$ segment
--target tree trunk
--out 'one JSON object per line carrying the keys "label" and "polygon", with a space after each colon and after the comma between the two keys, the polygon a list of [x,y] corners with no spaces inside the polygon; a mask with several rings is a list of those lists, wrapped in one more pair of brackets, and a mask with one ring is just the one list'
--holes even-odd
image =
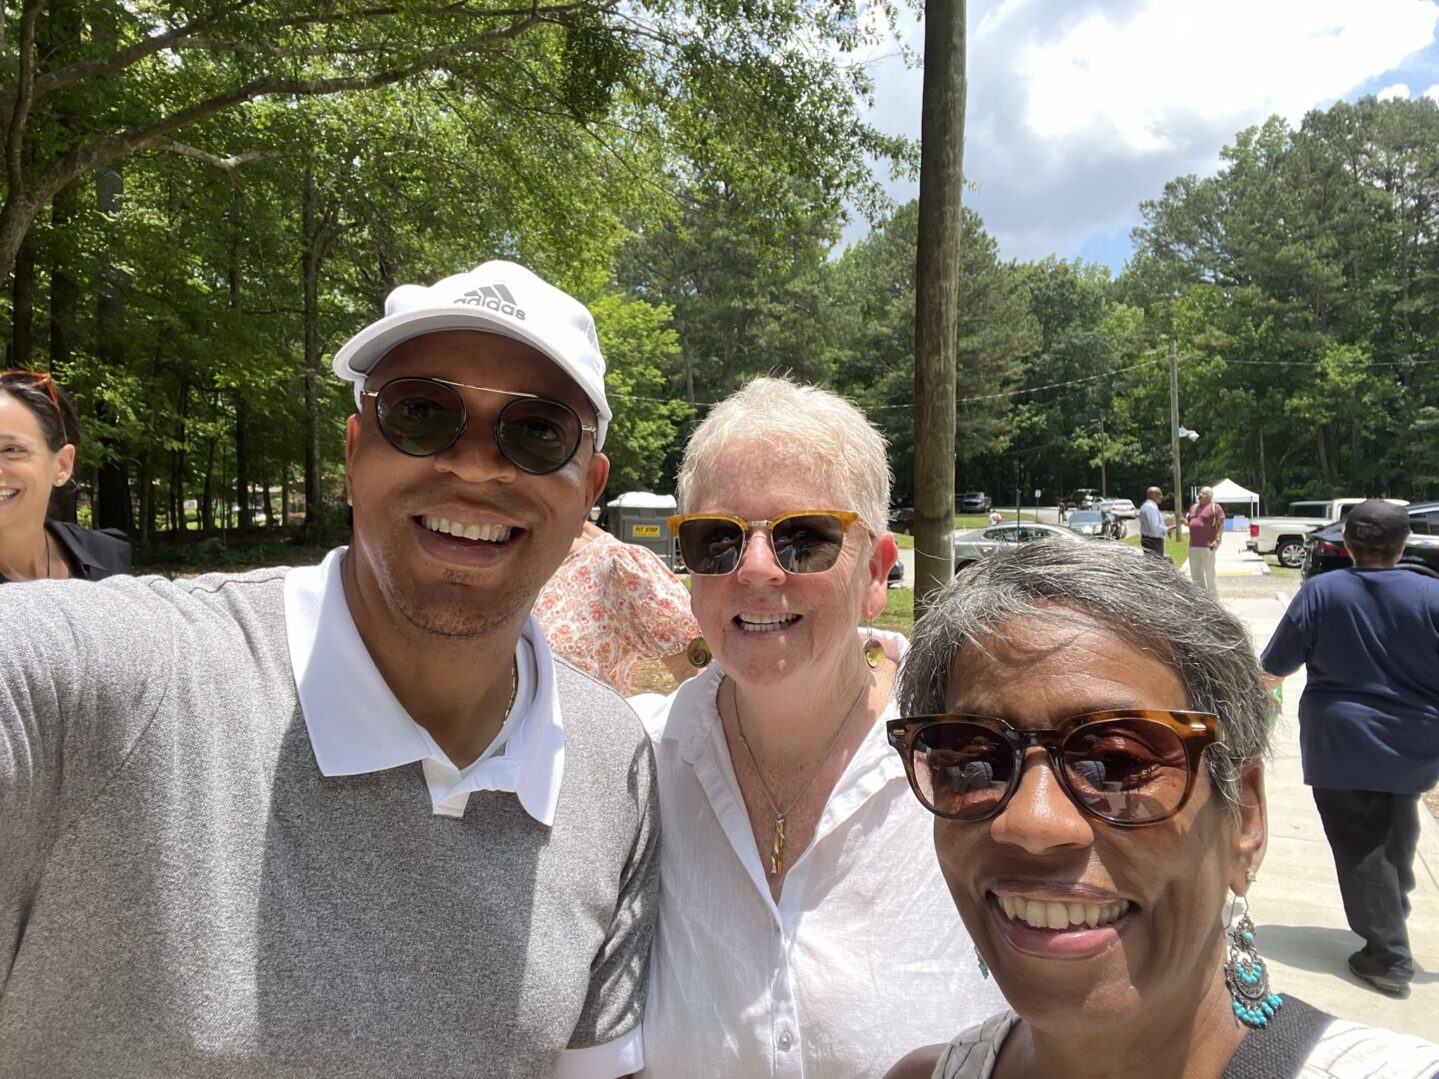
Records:
{"label": "tree trunk", "polygon": [[[239,527],[246,528],[252,524],[251,479],[248,428],[248,406],[243,385],[234,389],[234,443],[236,467],[235,478],[235,501],[239,516]],[[230,230],[229,261],[228,270],[230,307],[238,316],[241,305],[241,280],[239,250],[240,230],[232,220]],[[237,189],[231,205],[238,210],[241,199]]]}
{"label": "tree trunk", "polygon": [[34,244],[33,237],[27,237],[17,256],[12,277],[12,334],[6,366],[11,369],[31,369],[33,365],[33,312],[35,269]]}
{"label": "tree trunk", "polygon": [[179,448],[172,454],[171,487],[171,499],[173,519],[176,523],[176,530],[182,532],[188,530],[188,521],[185,505],[185,497],[187,426],[190,394],[188,381],[182,379],[177,412],[179,421],[176,441]]}
{"label": "tree trunk", "polygon": [[303,331],[303,373],[305,414],[305,449],[304,472],[305,522],[307,530],[319,527],[323,505],[321,466],[321,430],[322,420],[320,408],[321,350],[318,310],[318,282],[323,262],[323,250],[327,212],[321,207],[312,167],[307,167],[304,176],[302,218]]}
{"label": "tree trunk", "polygon": [[213,494],[213,481],[216,439],[212,437],[207,440],[206,460],[200,505],[200,526],[202,533],[208,534],[215,529],[215,520]]}
{"label": "tree trunk", "polygon": [[266,530],[274,530],[277,526],[275,509],[270,482],[270,474],[266,472],[262,481],[263,510],[265,521]]}
{"label": "tree trunk", "polygon": [[136,538],[141,544],[149,544],[153,536],[154,508],[154,484],[152,480],[153,450],[152,443],[147,440],[139,463],[138,490],[138,499],[139,505]]}
{"label": "tree trunk", "polygon": [[956,418],[956,367],[959,289],[958,267],[962,227],[963,144],[966,85],[965,49],[966,29],[966,0],[925,0],[925,52],[921,124],[922,141],[916,271],[915,434],[914,484],[915,496],[915,616],[953,575],[953,525]]}
{"label": "tree trunk", "polygon": [[1267,503],[1267,482],[1264,435],[1262,420],[1256,425],[1258,437],[1259,491]]}
{"label": "tree trunk", "polygon": [[[63,371],[69,368],[75,347],[77,318],[80,299],[69,256],[74,247],[71,241],[71,223],[78,210],[79,190],[74,184],[57,193],[51,208],[52,241],[50,245],[50,265],[49,369],[53,371]],[[78,476],[75,481],[58,490],[50,502],[52,519],[74,522],[77,516]]]}
{"label": "tree trunk", "polygon": [[[115,268],[115,256],[120,246],[117,239],[104,257],[106,263],[97,276],[101,283],[97,304],[97,354],[103,367],[119,369],[125,367],[124,330],[126,307],[123,293],[126,285],[124,273]],[[132,533],[134,525],[130,491],[128,454],[124,441],[103,435],[100,441],[105,451],[99,470],[96,498],[96,526],[113,527]],[[102,169],[96,176],[97,210],[116,220],[123,211],[124,178],[118,169]],[[101,400],[96,407],[97,417],[103,420],[112,419],[108,406]]]}

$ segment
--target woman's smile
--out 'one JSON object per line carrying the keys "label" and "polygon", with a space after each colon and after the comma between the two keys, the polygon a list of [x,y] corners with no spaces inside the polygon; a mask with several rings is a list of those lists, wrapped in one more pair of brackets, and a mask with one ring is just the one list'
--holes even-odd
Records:
{"label": "woman's smile", "polygon": [[743,613],[736,616],[733,621],[742,631],[750,633],[773,633],[787,629],[799,622],[802,616],[786,612],[776,612],[774,613]]}
{"label": "woman's smile", "polygon": [[986,896],[986,906],[1002,937],[1018,951],[1041,958],[1070,959],[1086,958],[1103,952],[1115,945],[1140,910],[1128,898],[1101,902],[1034,898],[990,892]]}

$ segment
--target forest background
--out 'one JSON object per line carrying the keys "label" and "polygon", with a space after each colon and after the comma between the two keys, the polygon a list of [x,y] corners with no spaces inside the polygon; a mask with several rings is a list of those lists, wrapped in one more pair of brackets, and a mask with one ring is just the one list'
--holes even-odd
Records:
{"label": "forest background", "polygon": [[[669,490],[687,431],[709,406],[756,374],[780,372],[851,395],[889,437],[899,505],[912,489],[916,206],[887,204],[879,179],[915,169],[916,147],[872,129],[862,118],[871,88],[855,52],[870,39],[854,3],[792,0],[591,0],[525,5],[170,3],[27,2],[5,7],[0,120],[6,154],[0,236],[6,366],[51,369],[77,400],[86,427],[79,484],[68,510],[149,544],[236,529],[289,529],[319,543],[344,531],[343,424],[353,400],[327,364],[346,337],[381,313],[385,294],[499,257],[523,262],[588,302],[597,317],[614,411],[610,491]],[[978,216],[966,210],[961,270],[956,487],[1056,501],[1072,486],[1099,486],[1134,499],[1170,475],[1168,351],[1177,352],[1182,422],[1205,436],[1183,448],[1185,477],[1238,479],[1274,507],[1291,498],[1347,494],[1439,496],[1439,109],[1432,100],[1365,100],[1238,132],[1213,177],[1178,176],[1142,208],[1133,257],[1122,272],[1063,260],[1003,261]],[[867,238],[836,250],[848,213],[871,221]]]}

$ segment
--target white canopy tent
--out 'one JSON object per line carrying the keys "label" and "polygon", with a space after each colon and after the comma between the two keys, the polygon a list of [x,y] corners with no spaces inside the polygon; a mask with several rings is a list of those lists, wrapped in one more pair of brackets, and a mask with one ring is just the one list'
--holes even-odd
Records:
{"label": "white canopy tent", "polygon": [[1259,494],[1249,490],[1226,477],[1220,483],[1212,485],[1212,493],[1213,501],[1221,504],[1248,503],[1251,510],[1251,516],[1258,516],[1258,510]]}

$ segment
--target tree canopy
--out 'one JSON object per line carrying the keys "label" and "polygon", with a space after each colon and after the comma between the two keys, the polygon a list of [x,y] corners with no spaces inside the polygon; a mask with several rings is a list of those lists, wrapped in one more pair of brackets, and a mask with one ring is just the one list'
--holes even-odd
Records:
{"label": "tree canopy", "polygon": [[[354,401],[327,370],[335,347],[378,313],[388,291],[503,256],[525,263],[592,305],[610,366],[612,494],[635,488],[669,490],[686,434],[707,408],[755,374],[786,373],[854,397],[889,438],[897,502],[912,498],[916,205],[885,207],[872,168],[876,157],[907,168],[914,148],[878,135],[861,120],[868,87],[846,52],[861,42],[856,8],[787,0],[610,5],[597,0],[517,9],[407,4],[383,8],[243,3],[123,5],[73,1],[23,4],[3,30],[7,167],[0,223],[8,365],[53,368],[85,416],[82,508],[147,540],[194,530],[298,524],[339,531],[343,420]],[[1081,485],[1135,497],[1170,474],[1168,350],[1177,352],[1182,422],[1204,436],[1183,448],[1184,476],[1210,482],[1229,474],[1273,502],[1312,494],[1439,494],[1439,110],[1432,101],[1363,101],[1239,131],[1213,175],[1176,177],[1142,207],[1134,254],[1122,273],[1066,260],[1005,261],[976,213],[963,211],[955,421],[957,487],[1054,499]],[[850,206],[873,215],[869,235],[842,251],[835,249]]]}

